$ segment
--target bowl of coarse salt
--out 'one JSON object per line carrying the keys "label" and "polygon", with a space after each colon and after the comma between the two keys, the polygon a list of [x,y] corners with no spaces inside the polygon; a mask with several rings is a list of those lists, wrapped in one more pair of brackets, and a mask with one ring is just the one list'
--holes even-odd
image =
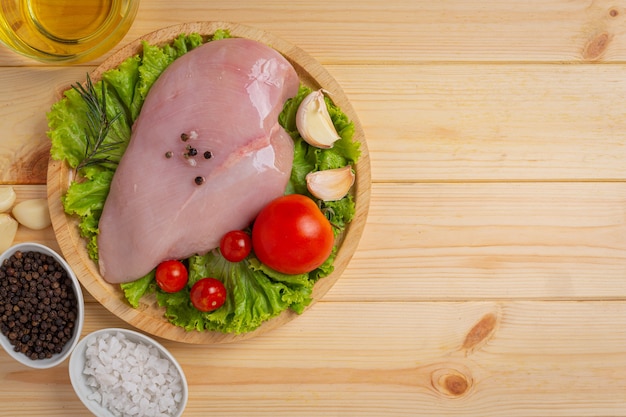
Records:
{"label": "bowl of coarse salt", "polygon": [[97,417],[117,417],[121,416],[146,417],[180,417],[185,409],[188,398],[188,385],[182,368],[167,349],[150,337],[138,332],[120,328],[109,328],[96,331],[83,338],[75,348],[70,358],[69,369],[71,384],[83,404]]}

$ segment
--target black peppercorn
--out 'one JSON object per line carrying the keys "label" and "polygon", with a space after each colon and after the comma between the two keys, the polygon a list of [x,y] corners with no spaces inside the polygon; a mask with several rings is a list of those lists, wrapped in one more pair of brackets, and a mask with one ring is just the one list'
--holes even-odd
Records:
{"label": "black peppercorn", "polygon": [[205,151],[204,154],[204,158],[207,159],[211,159],[213,155],[212,156],[212,152],[208,151]]}
{"label": "black peppercorn", "polygon": [[71,279],[57,261],[51,256],[33,251],[17,251],[0,266],[0,276],[6,279],[0,279],[0,330],[8,338],[16,352],[21,352],[33,360],[49,358],[61,351],[72,335],[78,313],[77,299],[73,289]]}
{"label": "black peppercorn", "polygon": [[197,185],[199,185],[203,184],[204,180],[204,178],[200,176],[199,176],[194,179],[194,180]]}

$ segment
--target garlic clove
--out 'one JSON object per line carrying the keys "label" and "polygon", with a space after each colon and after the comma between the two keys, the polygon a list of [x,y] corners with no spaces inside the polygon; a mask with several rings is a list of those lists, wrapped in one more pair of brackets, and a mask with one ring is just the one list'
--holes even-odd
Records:
{"label": "garlic clove", "polygon": [[0,213],[6,212],[10,210],[16,200],[16,194],[12,186],[0,186]]}
{"label": "garlic clove", "polygon": [[334,143],[341,138],[337,132],[333,124],[324,99],[324,90],[320,89],[312,92],[304,98],[298,108],[296,115],[296,126],[298,131],[304,140],[311,145],[316,147],[325,149],[332,148]]}
{"label": "garlic clove", "polygon": [[307,188],[312,195],[324,201],[334,201],[342,199],[348,192],[354,183],[355,179],[355,175],[350,165],[341,168],[324,170],[309,173],[306,177]]}
{"label": "garlic clove", "polygon": [[31,199],[20,202],[13,207],[12,213],[16,220],[22,225],[33,230],[41,230],[51,225],[51,220],[47,202],[47,199]]}
{"label": "garlic clove", "polygon": [[14,219],[9,214],[5,213],[0,213],[0,254],[6,250],[12,245],[17,232],[18,226],[18,222]]}

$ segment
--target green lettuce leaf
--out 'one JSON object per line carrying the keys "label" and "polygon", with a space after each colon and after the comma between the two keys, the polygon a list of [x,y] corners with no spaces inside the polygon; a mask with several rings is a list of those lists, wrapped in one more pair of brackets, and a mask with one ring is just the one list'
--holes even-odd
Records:
{"label": "green lettuce leaf", "polygon": [[131,117],[134,121],[139,114],[148,92],[156,80],[165,69],[174,61],[175,57],[173,56],[164,49],[157,46],[151,45],[143,40],[143,52],[141,64],[138,69],[139,75],[130,109]]}
{"label": "green lettuce leaf", "polygon": [[228,30],[222,29],[217,29],[213,35],[211,39],[211,40],[216,41],[214,40],[219,40],[224,39],[232,37],[231,36]]}
{"label": "green lettuce leaf", "polygon": [[353,198],[350,194],[340,200],[323,202],[322,209],[326,216],[334,227],[334,230],[336,235],[344,231],[347,225],[353,220],[355,213],[355,203]]}
{"label": "green lettuce leaf", "polygon": [[116,94],[121,103],[124,105],[124,112],[126,119],[130,121],[134,120],[131,114],[132,104],[135,96],[136,86],[140,78],[139,68],[141,64],[141,58],[138,56],[134,56],[125,60],[118,68],[112,69],[103,73],[102,78],[106,81],[109,86],[109,93]]}
{"label": "green lettuce leaf", "polygon": [[64,209],[67,214],[79,216],[81,220],[79,224],[80,233],[87,241],[87,247],[89,255],[94,261],[98,260],[97,244],[98,226],[98,222],[101,215],[105,200],[108,195],[113,175],[113,171],[103,170],[93,170],[85,181],[71,183],[66,194],[62,198]]}
{"label": "green lettuce leaf", "polygon": [[182,34],[173,41],[172,45],[166,45],[164,48],[165,51],[171,55],[175,59],[203,44],[202,36],[198,34],[191,34],[187,36]]}
{"label": "green lettuce leaf", "polygon": [[47,114],[49,128],[48,135],[51,141],[51,157],[56,160],[66,160],[70,167],[75,168],[83,160],[86,150],[86,134],[84,128],[87,124],[87,106],[78,93],[74,89],[65,91],[63,99],[53,104],[51,111]]}
{"label": "green lettuce leaf", "polygon": [[140,299],[144,296],[154,292],[157,288],[155,280],[155,272],[154,270],[139,279],[131,282],[120,284],[121,289],[124,293],[126,299],[133,308],[138,308]]}

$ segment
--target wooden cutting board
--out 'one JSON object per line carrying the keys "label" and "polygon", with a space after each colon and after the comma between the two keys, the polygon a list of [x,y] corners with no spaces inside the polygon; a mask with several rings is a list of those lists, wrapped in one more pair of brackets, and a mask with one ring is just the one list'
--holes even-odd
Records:
{"label": "wooden cutting board", "polygon": [[[359,242],[365,223],[369,206],[370,184],[370,170],[369,155],[363,131],[355,112],[340,86],[322,66],[302,50],[269,33],[250,27],[224,22],[199,22],[168,27],[146,35],[122,48],[96,68],[90,76],[94,82],[99,80],[103,72],[116,67],[128,57],[141,53],[143,41],[158,45],[169,43],[180,34],[196,33],[209,36],[219,29],[227,29],[232,36],[252,39],[270,46],[280,52],[291,62],[303,83],[314,89],[323,88],[331,92],[333,100],[353,122],[355,127],[354,140],[360,142],[361,156],[355,169],[356,180],[353,192],[356,204],[356,215],[344,234],[336,259],[334,273],[316,283],[313,293],[313,301],[309,307],[324,296],[339,278],[349,262]],[[62,206],[61,199],[74,177],[74,173],[66,163],[49,159],[47,186],[48,199],[54,231],[63,255],[72,267],[86,290],[108,310],[128,323],[150,334],[167,339],[188,343],[203,344],[225,343],[254,337],[276,328],[294,319],[298,315],[288,310],[275,318],[266,322],[255,331],[239,335],[214,332],[188,332],[169,323],[164,317],[164,309],[158,306],[155,296],[143,298],[138,309],[130,307],[118,285],[112,285],[103,280],[96,265],[88,256],[84,239],[80,237],[77,218],[67,215]]]}

